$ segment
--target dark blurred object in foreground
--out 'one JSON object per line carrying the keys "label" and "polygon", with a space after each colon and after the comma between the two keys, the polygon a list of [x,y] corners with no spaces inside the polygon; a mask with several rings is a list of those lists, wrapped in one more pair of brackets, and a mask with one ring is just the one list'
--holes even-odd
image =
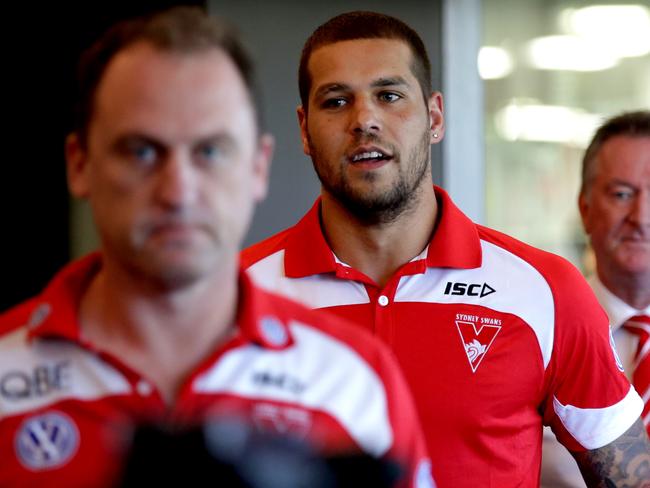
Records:
{"label": "dark blurred object in foreground", "polygon": [[375,458],[362,453],[324,457],[320,456],[305,443],[296,439],[261,433],[242,423],[228,420],[207,424],[202,428],[180,431],[164,430],[153,426],[141,427],[135,432],[132,448],[120,486],[124,488],[148,486],[158,482],[167,486],[216,486],[262,488],[340,488],[366,486],[385,488],[396,486],[403,471],[398,464]]}

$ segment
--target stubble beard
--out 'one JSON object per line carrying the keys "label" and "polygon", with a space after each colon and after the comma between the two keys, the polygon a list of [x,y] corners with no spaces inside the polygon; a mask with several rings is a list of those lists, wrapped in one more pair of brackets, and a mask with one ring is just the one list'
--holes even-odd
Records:
{"label": "stubble beard", "polygon": [[[430,159],[430,134],[427,128],[411,152],[407,155],[404,166],[400,153],[394,148],[383,143],[392,152],[394,160],[387,164],[397,164],[398,172],[397,178],[388,190],[382,193],[378,193],[355,187],[347,176],[346,172],[341,170],[338,174],[330,169],[333,165],[328,164],[322,154],[308,136],[308,141],[313,164],[318,177],[326,191],[330,194],[361,222],[367,225],[380,225],[392,223],[402,215],[412,210],[417,204],[423,180],[429,175]],[[363,178],[367,184],[372,185],[379,177],[376,173],[369,171],[364,174]],[[371,134],[363,137],[364,142],[381,144],[379,138]]]}
{"label": "stubble beard", "polygon": [[201,281],[213,270],[225,251],[223,243],[212,229],[204,225],[204,233],[208,237],[207,241],[198,244],[194,241],[157,243],[151,239],[152,230],[151,225],[144,225],[131,235],[128,250],[130,249],[130,259],[124,259],[135,275],[139,275],[142,280],[149,283],[153,288],[168,292],[188,288]]}

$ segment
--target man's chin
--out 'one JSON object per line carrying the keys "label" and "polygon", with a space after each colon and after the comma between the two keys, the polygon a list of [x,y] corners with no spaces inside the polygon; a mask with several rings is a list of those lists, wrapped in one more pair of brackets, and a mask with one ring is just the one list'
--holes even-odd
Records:
{"label": "man's chin", "polygon": [[617,251],[617,259],[619,266],[628,272],[633,273],[646,273],[650,274],[650,243],[646,242],[627,242],[620,245]]}
{"label": "man's chin", "polygon": [[177,289],[190,286],[200,281],[214,271],[216,256],[208,256],[198,252],[177,252],[156,253],[156,255],[150,256],[145,260],[141,269],[153,282],[157,282],[162,287],[168,289]]}

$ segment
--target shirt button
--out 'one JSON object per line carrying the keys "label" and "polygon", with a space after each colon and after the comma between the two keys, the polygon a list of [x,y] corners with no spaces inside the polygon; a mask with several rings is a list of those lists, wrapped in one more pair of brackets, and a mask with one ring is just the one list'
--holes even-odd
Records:
{"label": "shirt button", "polygon": [[378,299],[378,302],[381,307],[385,306],[389,303],[389,299],[385,295],[381,295]]}
{"label": "shirt button", "polygon": [[142,396],[147,396],[151,394],[153,390],[151,384],[146,381],[142,380],[141,380],[137,383],[136,387],[136,391]]}

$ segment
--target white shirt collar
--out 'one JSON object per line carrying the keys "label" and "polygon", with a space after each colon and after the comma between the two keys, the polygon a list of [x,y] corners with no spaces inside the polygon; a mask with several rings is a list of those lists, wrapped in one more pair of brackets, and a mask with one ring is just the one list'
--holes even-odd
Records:
{"label": "white shirt collar", "polygon": [[646,315],[650,316],[650,305],[643,310],[638,310],[631,306],[615,295],[599,280],[597,276],[593,275],[588,280],[599,302],[606,312],[608,316],[612,329],[615,330],[619,328],[630,318],[637,315]]}

